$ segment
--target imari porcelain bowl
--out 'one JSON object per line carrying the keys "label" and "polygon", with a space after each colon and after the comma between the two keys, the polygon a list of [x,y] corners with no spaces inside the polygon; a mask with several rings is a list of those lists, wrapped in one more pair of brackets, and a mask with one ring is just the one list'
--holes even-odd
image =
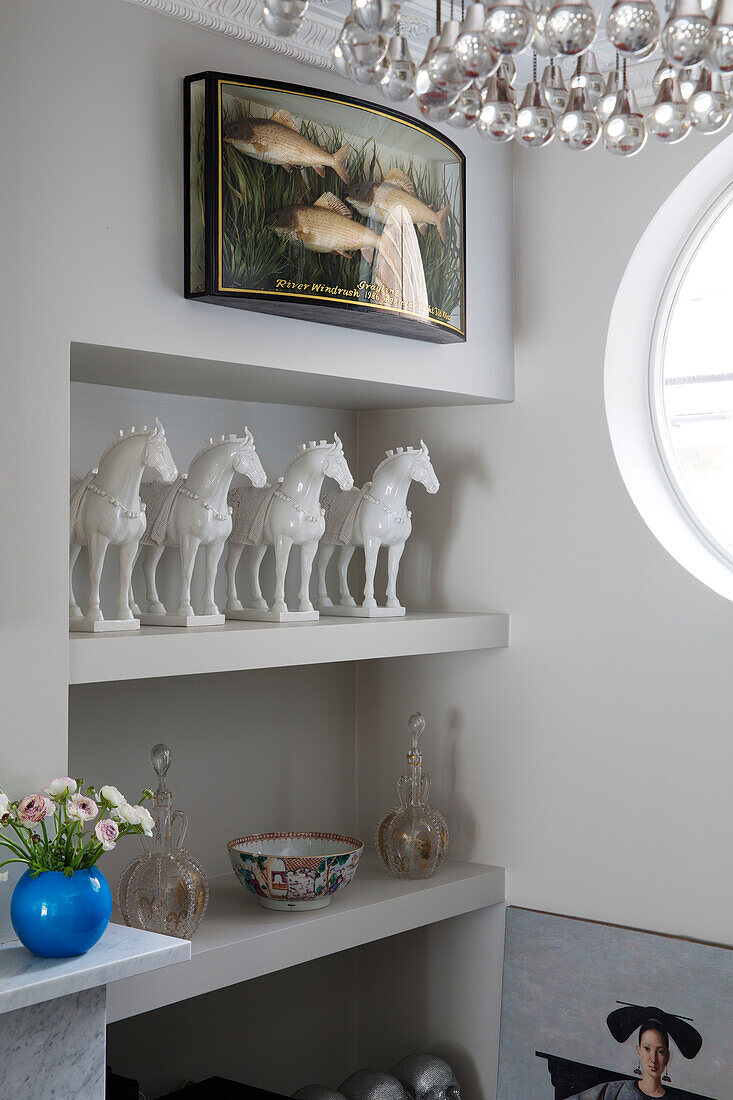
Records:
{"label": "imari porcelain bowl", "polygon": [[246,836],[230,841],[227,846],[233,869],[239,881],[258,898],[264,908],[287,911],[315,910],[328,906],[335,892],[349,884],[354,876],[364,847],[363,842],[352,837],[334,833],[308,832],[273,832]]}

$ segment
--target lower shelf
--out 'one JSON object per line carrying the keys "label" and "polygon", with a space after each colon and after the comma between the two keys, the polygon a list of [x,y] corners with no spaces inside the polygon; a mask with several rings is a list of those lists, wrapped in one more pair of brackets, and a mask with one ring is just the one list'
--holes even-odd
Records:
{"label": "lower shelf", "polygon": [[378,863],[374,853],[365,852],[353,883],[333,900],[326,909],[298,914],[271,912],[260,907],[231,874],[212,880],[208,914],[192,942],[192,959],[156,973],[120,980],[108,988],[108,1022],[113,1022],[291,966],[502,902],[505,896],[505,873],[503,868],[448,860],[434,877],[426,881],[406,881],[389,878]]}

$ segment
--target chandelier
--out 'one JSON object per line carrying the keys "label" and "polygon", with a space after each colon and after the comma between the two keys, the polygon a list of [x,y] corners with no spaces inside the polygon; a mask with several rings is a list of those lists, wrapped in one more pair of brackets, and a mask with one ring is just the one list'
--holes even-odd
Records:
{"label": "chandelier", "polygon": [[[601,73],[593,51],[601,20],[589,0],[497,0],[469,4],[457,21],[451,1],[450,19],[442,21],[442,0],[437,0],[435,32],[421,61],[416,65],[400,23],[400,4],[394,0],[353,0],[332,55],[337,72],[363,86],[378,86],[385,98],[398,103],[414,96],[424,118],[462,130],[473,126],[489,141],[540,149],[556,138],[569,150],[586,151],[601,141],[610,154],[626,157],[638,154],[650,136],[669,145],[680,142],[694,129],[705,134],[719,133],[730,121],[733,103],[723,78],[733,72],[733,0],[719,0],[711,10],[698,0],[672,0],[662,20],[653,0],[614,0],[605,22],[605,35],[616,56],[608,73]],[[274,34],[291,35],[301,24],[308,0],[264,0],[263,24]],[[627,66],[656,53],[662,54],[649,91],[650,105],[642,110],[628,81]],[[531,78],[519,92],[515,57],[531,55]]]}

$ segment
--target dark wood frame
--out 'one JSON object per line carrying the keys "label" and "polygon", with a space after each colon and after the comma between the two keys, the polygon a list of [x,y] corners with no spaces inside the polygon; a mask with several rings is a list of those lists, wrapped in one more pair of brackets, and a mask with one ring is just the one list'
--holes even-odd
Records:
{"label": "dark wood frame", "polygon": [[[404,114],[354,98],[282,82],[208,71],[184,78],[185,192],[184,221],[185,259],[184,292],[186,298],[243,309],[383,333],[437,343],[466,342],[466,198],[465,155],[446,135]],[[305,303],[286,293],[222,289],[218,279],[220,252],[218,201],[221,163],[220,154],[220,120],[219,104],[222,84],[245,84],[253,87],[280,92],[314,96],[377,114],[416,130],[441,143],[456,157],[460,166],[462,281],[461,328],[433,319],[423,320],[395,312],[374,304],[317,298]],[[190,112],[191,84],[205,80],[204,197],[205,238],[204,290],[194,291],[190,285]]]}

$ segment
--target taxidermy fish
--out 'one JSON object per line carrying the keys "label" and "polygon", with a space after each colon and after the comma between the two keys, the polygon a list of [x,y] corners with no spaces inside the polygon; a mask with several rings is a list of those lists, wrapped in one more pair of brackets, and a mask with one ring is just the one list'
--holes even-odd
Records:
{"label": "taxidermy fish", "polygon": [[302,135],[292,114],[285,110],[278,110],[268,119],[245,119],[228,124],[224,131],[224,140],[240,152],[264,162],[278,165],[290,171],[294,168],[310,167],[321,177],[325,177],[325,167],[331,167],[345,184],[349,185],[349,176],[345,164],[350,146],[344,145],[336,152],[331,154]]}
{"label": "taxidermy fish", "polygon": [[266,217],[266,226],[279,235],[299,242],[308,250],[320,253],[332,252],[345,256],[358,250],[368,262],[372,261],[375,249],[379,247],[380,237],[367,227],[353,220],[352,212],[332,193],[326,192],[312,205],[289,205],[278,210]]}
{"label": "taxidermy fish", "polygon": [[447,244],[447,224],[450,208],[446,206],[440,210],[435,211],[415,195],[414,187],[410,178],[403,172],[395,169],[388,172],[382,182],[366,181],[351,188],[346,197],[347,201],[363,216],[375,218],[382,222],[386,222],[390,213],[398,207],[405,208],[420,232],[424,235],[428,225],[435,225],[442,242]]}

